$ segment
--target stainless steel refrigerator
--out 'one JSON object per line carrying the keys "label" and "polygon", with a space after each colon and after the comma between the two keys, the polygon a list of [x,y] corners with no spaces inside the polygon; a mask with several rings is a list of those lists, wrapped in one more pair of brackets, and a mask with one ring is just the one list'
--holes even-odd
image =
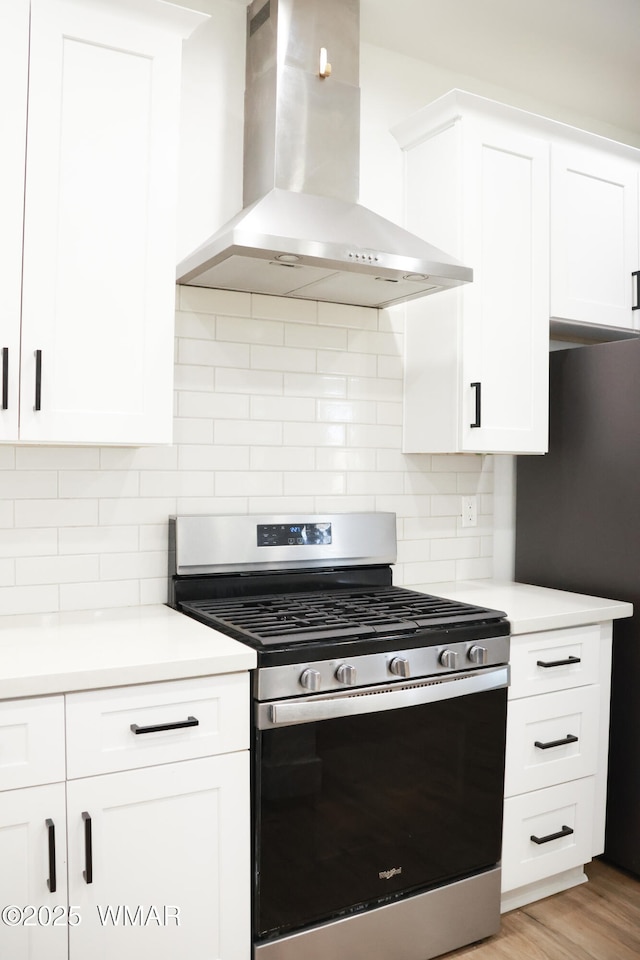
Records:
{"label": "stainless steel refrigerator", "polygon": [[517,458],[516,558],[515,577],[518,581],[633,602],[634,617],[614,622],[614,637],[609,774],[605,858],[640,876],[640,340],[632,339],[552,352],[550,356],[550,439],[548,455]]}

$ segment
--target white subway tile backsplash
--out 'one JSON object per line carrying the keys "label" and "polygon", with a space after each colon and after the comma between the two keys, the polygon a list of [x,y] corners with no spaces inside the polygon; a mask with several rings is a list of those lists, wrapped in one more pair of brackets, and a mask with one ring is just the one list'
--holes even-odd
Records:
{"label": "white subway tile backsplash", "polygon": [[99,579],[99,560],[97,556],[60,556],[29,558],[17,558],[16,563],[16,585],[39,584],[58,584],[70,582],[82,582],[88,579],[95,580]]}
{"label": "white subway tile backsplash", "polygon": [[251,315],[251,294],[233,291],[217,290],[181,285],[178,289],[178,302],[179,310],[195,313],[203,313],[227,315],[233,315],[241,317],[247,317]]}
{"label": "white subway tile backsplash", "polygon": [[46,499],[28,501],[20,500],[15,502],[15,527],[59,527],[95,525],[98,521],[98,500],[80,499]]}
{"label": "white subway tile backsplash", "polygon": [[265,471],[259,472],[234,472],[221,472],[215,476],[215,494],[220,497],[239,496],[280,496],[283,492],[283,477],[282,472],[269,472]]}
{"label": "white subway tile backsplash", "polygon": [[59,608],[59,587],[52,585],[39,586],[31,585],[29,586],[8,586],[0,590],[0,616],[9,615],[17,615],[27,613],[37,613],[56,612]]}
{"label": "white subway tile backsplash", "polygon": [[317,401],[317,419],[321,421],[355,423],[368,423],[372,424],[376,422],[376,406],[375,402],[348,400],[331,400],[323,399]]}
{"label": "white subway tile backsplash", "polygon": [[364,377],[376,377],[376,357],[371,355],[355,353],[327,351],[319,350],[317,354],[317,372],[325,374]]}
{"label": "white subway tile backsplash", "polygon": [[201,417],[207,419],[227,419],[246,418],[249,413],[249,398],[241,395],[222,394],[180,391],[178,395],[178,417],[185,416],[191,418]]}
{"label": "white subway tile backsplash", "polygon": [[252,294],[251,315],[256,318],[275,319],[305,324],[318,322],[318,305],[316,301],[289,298],[256,294]]}
{"label": "white subway tile backsplash", "polygon": [[251,347],[251,368],[265,370],[303,372],[313,372],[316,368],[316,355],[314,349],[308,349],[289,347],[274,347],[258,345]]}
{"label": "white subway tile backsplash", "polygon": [[316,401],[311,398],[277,397],[262,397],[252,396],[250,403],[250,416],[253,420],[292,421],[313,421],[315,417]]}
{"label": "white subway tile backsplash", "polygon": [[67,471],[63,470],[59,472],[59,497],[64,498],[135,497],[140,491],[139,474],[137,470],[103,470],[90,471]]}
{"label": "white subway tile backsplash", "polygon": [[[399,543],[394,582],[408,586],[446,580],[491,576],[493,465],[491,456],[401,453],[403,307],[385,310],[186,287],[177,288],[174,444],[145,447],[0,446],[0,615],[166,602],[168,515],[175,513],[319,513],[384,510],[397,513]],[[478,496],[478,525],[471,530],[461,526],[461,494]]]}
{"label": "white subway tile backsplash", "polygon": [[[249,468],[252,471],[306,471],[313,470],[316,465],[316,453],[312,447],[301,447],[297,446],[289,447],[261,447],[255,446],[251,448]],[[319,463],[317,468],[322,469]]]}
{"label": "white subway tile backsplash", "polygon": [[203,444],[193,444],[181,446],[179,450],[179,460],[178,465],[180,470],[192,471],[203,470],[211,471],[220,470],[248,470],[250,466],[250,458],[251,448],[247,446],[225,446],[220,444],[207,443]]}
{"label": "white subway tile backsplash", "polygon": [[117,581],[97,581],[74,584],[61,584],[59,588],[59,610],[64,611],[133,606],[137,606],[140,601],[139,581],[134,579]]}
{"label": "white subway tile backsplash", "polygon": [[288,373],[284,374],[284,395],[288,396],[321,398],[326,397],[345,397],[347,393],[347,378],[322,374]]}
{"label": "white subway tile backsplash", "polygon": [[166,472],[156,471],[145,472],[141,475],[140,490],[141,497],[173,497],[198,496],[209,496],[213,494],[214,488],[214,471],[195,471],[179,470]]}
{"label": "white subway tile backsplash", "polygon": [[0,559],[0,587],[4,587],[13,586],[16,582],[16,561],[12,559]]}
{"label": "white subway tile backsplash", "polygon": [[331,349],[344,351],[348,349],[347,330],[337,327],[327,327],[293,324],[288,324],[285,328],[285,345],[292,347],[300,347],[324,349]]}
{"label": "white subway tile backsplash", "polygon": [[215,381],[215,389],[218,394],[233,393],[240,395],[283,395],[283,374],[279,372],[271,372],[248,369],[225,369],[221,368],[216,370]]}
{"label": "white subway tile backsplash", "polygon": [[329,446],[344,446],[346,439],[346,429],[343,424],[303,423],[284,423],[283,435],[284,443],[291,446],[312,446],[316,447]]}
{"label": "white subway tile backsplash", "polygon": [[38,499],[52,497],[56,497],[58,492],[58,473],[53,470],[19,470],[5,470],[0,473],[0,498],[8,500],[31,499]]}
{"label": "white subway tile backsplash", "polygon": [[312,496],[333,496],[346,493],[346,478],[342,473],[314,471],[312,472],[288,472],[284,478],[284,494],[295,496],[307,495]]}
{"label": "white subway tile backsplash", "polygon": [[317,469],[325,471],[363,471],[374,472],[376,468],[376,454],[374,450],[366,449],[356,449],[344,447],[319,447],[315,453]]}
{"label": "white subway tile backsplash", "polygon": [[97,470],[100,466],[100,449],[93,447],[78,447],[20,446],[15,448],[15,466],[17,471],[28,470]]}
{"label": "white subway tile backsplash", "polygon": [[378,309],[342,304],[325,303],[321,302],[317,304],[318,310],[318,323],[340,326],[346,328],[355,328],[374,331],[378,329]]}
{"label": "white subway tile backsplash", "polygon": [[26,556],[37,556],[54,554],[58,552],[58,530],[54,528],[14,528],[0,530],[0,557],[11,558]]}
{"label": "white subway tile backsplash", "polygon": [[58,552],[62,555],[74,555],[93,554],[100,555],[106,553],[132,552],[138,550],[140,537],[138,526],[93,526],[61,528],[58,535]]}
{"label": "white subway tile backsplash", "polygon": [[280,445],[283,441],[283,424],[279,422],[240,420],[236,421],[220,420],[214,424],[214,443],[218,444],[267,445]]}
{"label": "white subway tile backsplash", "polygon": [[217,317],[216,334],[219,341],[231,341],[235,343],[261,344],[282,345],[285,341],[285,326],[283,322],[264,319],[243,318],[235,317]]}

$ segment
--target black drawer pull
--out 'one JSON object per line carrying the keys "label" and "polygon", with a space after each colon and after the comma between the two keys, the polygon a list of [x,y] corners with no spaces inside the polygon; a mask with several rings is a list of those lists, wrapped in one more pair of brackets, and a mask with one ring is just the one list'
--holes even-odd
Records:
{"label": "black drawer pull", "polygon": [[578,742],[578,737],[574,735],[568,734],[565,738],[549,742],[544,743],[540,741],[535,741],[534,744],[537,748],[544,750],[560,746]]}
{"label": "black drawer pull", "polygon": [[632,278],[635,278],[636,284],[636,304],[632,306],[632,310],[640,310],[640,270],[636,271],[632,272]]}
{"label": "black drawer pull", "polygon": [[537,837],[534,835],[530,835],[530,840],[539,845],[547,843],[560,838],[568,836],[574,833],[573,829],[565,825],[564,824],[559,832],[542,837]]}
{"label": "black drawer pull", "polygon": [[475,390],[475,421],[469,424],[470,428],[477,428],[481,427],[481,382],[473,382],[469,385]]}
{"label": "black drawer pull", "polygon": [[93,880],[92,849],[92,825],[91,816],[85,810],[82,814],[82,818],[84,822],[85,848],[85,869],[83,872],[83,877],[87,884],[91,884]]}
{"label": "black drawer pull", "polygon": [[48,849],[49,871],[49,876],[47,880],[47,885],[48,889],[51,893],[55,893],[57,888],[56,877],[55,833],[55,826],[52,819],[48,818],[44,821],[48,832]]}
{"label": "black drawer pull", "polygon": [[570,655],[567,659],[546,662],[541,660],[537,660],[537,665],[544,668],[552,668],[566,665],[570,665],[580,663],[582,659]]}
{"label": "black drawer pull", "polygon": [[141,727],[134,723],[129,726],[131,730],[135,735],[172,730],[182,728],[198,726],[200,720],[190,715],[185,721],[179,721],[162,724]]}
{"label": "black drawer pull", "polygon": [[2,347],[2,410],[8,410],[8,374],[9,352],[9,347]]}
{"label": "black drawer pull", "polygon": [[41,411],[41,398],[42,364],[42,350],[38,349],[35,352],[35,361],[36,365],[35,370],[35,398],[34,411]]}

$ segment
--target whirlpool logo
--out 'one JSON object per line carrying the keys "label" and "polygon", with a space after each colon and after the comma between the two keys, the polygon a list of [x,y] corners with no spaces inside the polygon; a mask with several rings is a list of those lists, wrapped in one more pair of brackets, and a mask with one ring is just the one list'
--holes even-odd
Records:
{"label": "whirlpool logo", "polygon": [[387,880],[393,877],[402,873],[402,867],[395,867],[388,870],[383,871],[379,872],[379,878],[382,880]]}

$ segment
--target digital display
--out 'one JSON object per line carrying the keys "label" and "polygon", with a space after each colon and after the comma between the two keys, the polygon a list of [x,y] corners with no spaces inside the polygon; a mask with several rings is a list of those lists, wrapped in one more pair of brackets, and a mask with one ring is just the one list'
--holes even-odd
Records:
{"label": "digital display", "polygon": [[271,524],[257,524],[257,546],[291,546],[328,545],[332,543],[331,522],[321,523]]}

